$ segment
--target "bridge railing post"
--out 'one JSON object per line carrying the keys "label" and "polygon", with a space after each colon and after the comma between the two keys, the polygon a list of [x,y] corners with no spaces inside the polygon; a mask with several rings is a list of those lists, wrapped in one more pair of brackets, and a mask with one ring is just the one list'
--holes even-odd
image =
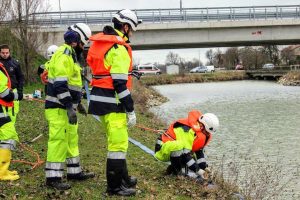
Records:
{"label": "bridge railing post", "polygon": [[254,6],[253,8],[253,18],[255,21],[256,17],[256,12],[255,14],[256,11]]}
{"label": "bridge railing post", "polygon": [[278,19],[278,6],[276,6],[276,19]]}
{"label": "bridge railing post", "polygon": [[267,9],[265,7],[265,20],[267,20]]}

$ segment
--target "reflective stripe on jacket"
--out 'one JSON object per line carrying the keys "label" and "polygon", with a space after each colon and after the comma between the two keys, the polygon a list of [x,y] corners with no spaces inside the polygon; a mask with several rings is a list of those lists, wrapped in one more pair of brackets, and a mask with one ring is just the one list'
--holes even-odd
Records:
{"label": "reflective stripe on jacket", "polygon": [[192,128],[195,133],[195,138],[193,143],[192,150],[194,152],[198,151],[208,144],[212,137],[211,138],[211,134],[208,139],[204,133],[201,132],[200,127],[198,121],[199,118],[202,114],[198,111],[195,110],[190,112],[189,111],[188,118],[182,119],[180,119],[170,125],[166,133],[162,134],[162,142],[164,142],[164,143],[168,141],[176,140],[176,135],[174,131],[174,126],[177,126],[178,124],[185,125],[191,128]]}

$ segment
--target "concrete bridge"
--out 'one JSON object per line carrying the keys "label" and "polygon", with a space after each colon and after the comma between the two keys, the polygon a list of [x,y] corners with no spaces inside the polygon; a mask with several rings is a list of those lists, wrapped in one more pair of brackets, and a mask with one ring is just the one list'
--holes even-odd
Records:
{"label": "concrete bridge", "polygon": [[250,77],[256,79],[265,79],[263,80],[269,79],[273,79],[277,80],[284,75],[291,71],[299,71],[300,69],[300,65],[296,65],[298,66],[278,66],[273,69],[264,69],[250,70],[246,70],[246,74]]}
{"label": "concrete bridge", "polygon": [[[137,16],[143,20],[143,24],[141,24],[131,40],[133,48],[137,50],[157,49],[192,48],[209,47],[248,46],[271,44],[293,44],[300,43],[300,5],[295,6],[233,7],[205,8],[164,9],[152,10],[136,10]],[[37,13],[33,14],[32,18],[39,22],[44,38],[48,37],[48,42],[41,47],[42,52],[49,44],[60,44],[64,41],[62,36],[68,26],[74,23],[80,22],[84,22],[90,25],[94,33],[101,31],[105,25],[110,24],[111,18],[116,11],[112,10],[110,11],[87,11],[65,12]]]}

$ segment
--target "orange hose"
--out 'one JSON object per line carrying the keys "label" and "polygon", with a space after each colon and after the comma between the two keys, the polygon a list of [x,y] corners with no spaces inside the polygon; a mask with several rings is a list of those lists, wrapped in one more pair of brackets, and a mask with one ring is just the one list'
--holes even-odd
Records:
{"label": "orange hose", "polygon": [[45,103],[45,100],[33,98],[28,98],[23,100],[31,101],[35,101],[43,103]]}
{"label": "orange hose", "polygon": [[142,129],[154,132],[159,133],[163,132],[161,131],[163,130],[157,130],[145,127],[141,125],[137,124],[135,126],[141,129]]}
{"label": "orange hose", "polygon": [[23,160],[13,160],[10,162],[22,163],[27,164],[32,166],[32,169],[34,169],[39,166],[43,164],[44,162],[45,161],[41,160],[39,154],[33,151],[30,147],[26,146],[25,145],[25,144],[20,143],[21,148],[22,148],[28,151],[34,155],[35,155],[37,161],[35,162],[31,162]]}

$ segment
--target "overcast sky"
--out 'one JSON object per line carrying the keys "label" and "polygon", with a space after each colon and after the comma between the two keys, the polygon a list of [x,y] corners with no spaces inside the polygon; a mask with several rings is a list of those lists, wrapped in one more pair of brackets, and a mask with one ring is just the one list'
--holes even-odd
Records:
{"label": "overcast sky", "polygon": [[[180,0],[48,0],[50,7],[50,11],[59,11],[59,3],[60,1],[62,11],[70,11],[74,10],[78,11],[91,10],[119,10],[124,8],[133,9],[147,9],[170,8],[180,8]],[[182,4],[183,8],[191,8],[214,7],[223,7],[246,6],[261,6],[284,5],[300,5],[300,0],[182,0]],[[195,58],[199,59],[199,55],[202,62],[206,63],[205,52],[209,49],[205,49],[184,49],[144,51],[134,51],[133,54],[134,58],[142,63],[153,62],[157,62],[164,63],[167,54],[171,51],[179,54],[179,55],[187,60],[191,60]]]}

